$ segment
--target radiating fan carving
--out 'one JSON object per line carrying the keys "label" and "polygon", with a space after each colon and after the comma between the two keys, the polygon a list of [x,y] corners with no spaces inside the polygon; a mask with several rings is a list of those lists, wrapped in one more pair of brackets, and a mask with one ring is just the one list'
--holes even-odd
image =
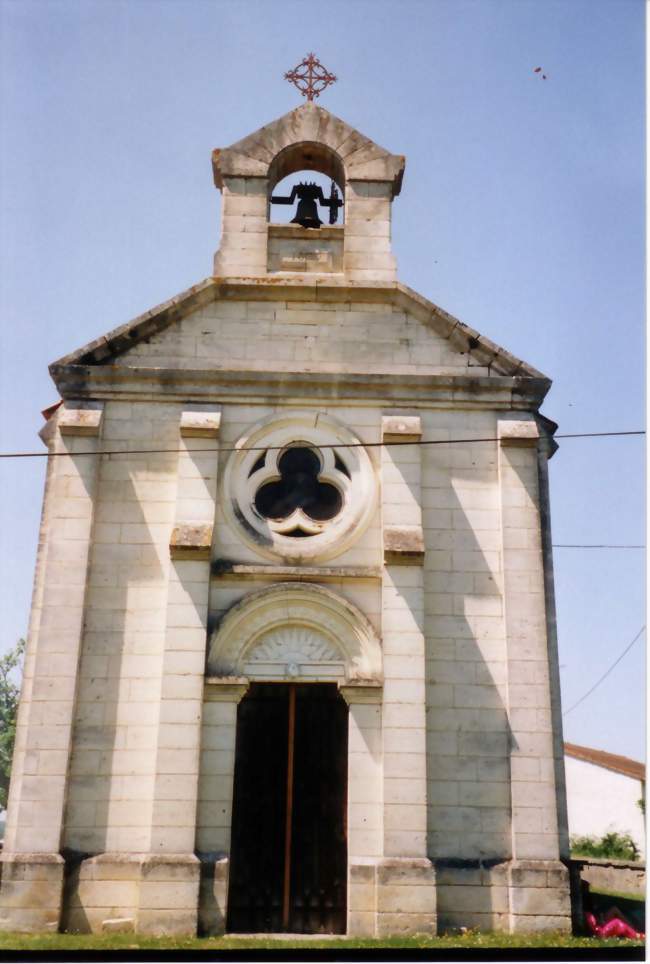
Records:
{"label": "radiating fan carving", "polygon": [[246,662],[294,663],[331,662],[343,662],[342,654],[323,636],[306,627],[289,627],[270,632],[246,654]]}

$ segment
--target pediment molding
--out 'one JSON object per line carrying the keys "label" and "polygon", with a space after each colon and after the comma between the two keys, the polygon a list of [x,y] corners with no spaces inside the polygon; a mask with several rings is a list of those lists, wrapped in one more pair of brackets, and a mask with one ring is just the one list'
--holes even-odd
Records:
{"label": "pediment molding", "polygon": [[[282,281],[208,278],[179,295],[52,363],[49,371],[63,397],[86,397],[90,386],[99,392],[113,380],[115,391],[119,382],[155,381],[165,386],[215,380],[215,374],[223,385],[244,384],[254,380],[261,386],[267,374],[272,383],[278,372],[291,370],[278,367],[275,372],[256,371],[253,366],[240,371],[231,363],[222,367],[214,366],[208,371],[174,370],[121,366],[119,372],[111,363],[112,359],[124,355],[136,344],[159,333],[197,309],[215,300],[301,301],[330,303],[340,301],[385,303],[409,312],[447,342],[455,350],[468,356],[467,374],[439,372],[434,375],[415,375],[411,372],[358,373],[358,379],[383,379],[388,383],[399,382],[400,378],[411,379],[414,385],[441,385],[447,380],[461,390],[464,383],[480,389],[480,378],[485,375],[496,391],[500,376],[511,378],[510,387],[527,405],[529,397],[540,404],[552,382],[542,373],[401,283],[376,284],[333,281],[327,278],[324,282]],[[306,381],[324,379],[329,386],[336,381],[337,371],[328,372],[322,364],[318,372],[310,373]],[[304,376],[292,371],[292,384]],[[470,374],[472,367],[477,368],[476,375]]]}
{"label": "pediment molding", "polygon": [[393,154],[364,135],[347,123],[316,104],[307,102],[226,148],[213,150],[213,172],[216,187],[223,190],[224,178],[267,178],[272,163],[280,152],[300,143],[309,142],[326,147],[337,156],[345,173],[346,180],[391,182],[393,198],[399,194],[405,165],[405,156]]}

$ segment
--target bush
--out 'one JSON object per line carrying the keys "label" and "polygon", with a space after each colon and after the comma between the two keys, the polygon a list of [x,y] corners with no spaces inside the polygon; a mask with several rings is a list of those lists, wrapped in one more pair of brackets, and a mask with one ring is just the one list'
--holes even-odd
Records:
{"label": "bush", "polygon": [[613,859],[627,861],[635,861],[639,859],[640,852],[630,834],[622,834],[613,831],[605,834],[600,838],[593,836],[572,836],[571,841],[571,856],[579,856],[592,857],[598,859]]}

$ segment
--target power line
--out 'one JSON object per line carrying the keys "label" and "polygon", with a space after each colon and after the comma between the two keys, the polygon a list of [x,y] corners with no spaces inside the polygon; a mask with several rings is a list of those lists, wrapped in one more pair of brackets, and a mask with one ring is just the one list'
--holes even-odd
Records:
{"label": "power line", "polygon": [[646,545],[637,545],[633,544],[627,545],[601,544],[552,544],[553,548],[564,548],[587,549],[645,549]]}
{"label": "power line", "polygon": [[641,628],[630,644],[626,647],[606,671],[588,691],[575,703],[567,710],[563,714],[564,717],[573,710],[591,695],[591,694],[612,671],[642,635],[646,628],[644,624]]}
{"label": "power line", "polygon": [[644,435],[646,434],[645,430],[633,430],[629,431],[605,432],[579,433],[571,433],[554,435],[554,438],[560,438],[564,439],[577,438],[617,436],[634,435]]}
{"label": "power line", "polygon": [[[477,443],[492,443],[502,441],[497,437],[485,437],[481,438],[462,438],[426,440],[398,440],[387,442],[371,442],[319,444],[318,449],[373,448],[379,448],[410,445],[424,446]],[[177,454],[180,450],[176,448],[165,448],[163,449],[131,449],[93,450],[70,452],[54,452],[42,451],[8,452],[0,453],[0,458],[45,458],[49,457],[91,455],[95,456],[130,455]],[[645,430],[586,433],[574,433],[554,436],[555,439],[596,438],[605,437],[638,436],[646,434]],[[227,447],[219,446],[218,453],[243,452],[261,452],[282,450],[286,446],[261,445],[263,446],[233,446]],[[215,453],[215,447],[210,448],[191,448],[193,453]]]}

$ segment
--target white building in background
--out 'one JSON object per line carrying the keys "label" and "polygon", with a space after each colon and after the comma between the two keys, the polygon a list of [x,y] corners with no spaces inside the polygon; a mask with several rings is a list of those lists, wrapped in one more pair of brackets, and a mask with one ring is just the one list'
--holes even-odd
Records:
{"label": "white building in background", "polygon": [[601,837],[605,834],[614,831],[623,834],[630,834],[641,854],[645,857],[645,820],[639,801],[645,797],[645,765],[626,757],[591,748],[565,743],[565,769],[570,836],[588,836]]}

